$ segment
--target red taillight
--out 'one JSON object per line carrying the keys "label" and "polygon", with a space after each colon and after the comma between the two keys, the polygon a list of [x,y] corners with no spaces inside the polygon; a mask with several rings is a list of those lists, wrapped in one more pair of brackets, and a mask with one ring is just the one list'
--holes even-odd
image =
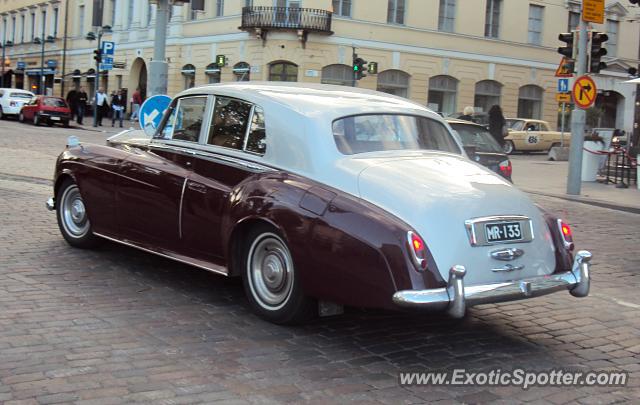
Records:
{"label": "red taillight", "polygon": [[427,263],[428,265],[426,246],[424,242],[420,236],[411,231],[407,232],[407,239],[412,259],[418,271],[423,271],[427,269]]}
{"label": "red taillight", "polygon": [[508,178],[510,178],[512,174],[512,166],[510,160],[505,160],[499,164],[499,170],[501,171],[502,175]]}
{"label": "red taillight", "polygon": [[562,220],[558,219],[557,221],[559,230],[562,238],[563,242],[565,248],[571,251],[574,249],[574,244],[573,244],[571,227]]}

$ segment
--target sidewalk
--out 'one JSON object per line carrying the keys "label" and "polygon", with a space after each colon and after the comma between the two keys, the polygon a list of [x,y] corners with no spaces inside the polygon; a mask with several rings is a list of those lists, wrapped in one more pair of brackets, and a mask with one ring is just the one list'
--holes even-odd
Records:
{"label": "sidewalk", "polygon": [[522,190],[530,193],[546,195],[629,212],[640,213],[640,191],[633,180],[628,189],[618,189],[615,184],[604,184],[596,182],[582,182],[580,197],[566,194],[566,187],[568,172],[568,162],[546,161],[546,155],[511,155],[513,173],[512,177],[515,185]]}
{"label": "sidewalk", "polygon": [[71,128],[81,129],[89,131],[100,132],[111,134],[115,134],[120,132],[124,130],[132,129],[139,129],[138,121],[134,121],[124,120],[122,129],[119,127],[119,123],[117,121],[114,127],[111,126],[111,120],[107,118],[103,118],[103,125],[98,127],[93,127],[93,119],[90,117],[88,117],[83,120],[83,125],[79,125],[76,121],[71,121],[70,124]]}

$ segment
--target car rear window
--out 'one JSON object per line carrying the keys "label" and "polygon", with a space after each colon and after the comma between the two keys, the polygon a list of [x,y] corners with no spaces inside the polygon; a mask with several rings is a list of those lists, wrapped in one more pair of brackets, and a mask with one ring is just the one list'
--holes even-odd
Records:
{"label": "car rear window", "polygon": [[339,151],[346,155],[379,151],[398,150],[436,150],[457,153],[461,151],[445,126],[435,120],[424,117],[395,114],[369,114],[341,118],[334,121],[333,126],[334,139]]}
{"label": "car rear window", "polygon": [[43,100],[43,105],[53,107],[66,107],[66,103],[62,99],[45,97]]}
{"label": "car rear window", "polygon": [[11,92],[9,95],[9,97],[13,98],[17,98],[30,99],[33,97],[32,95],[28,93],[18,92]]}
{"label": "car rear window", "polygon": [[502,150],[500,146],[493,136],[483,127],[477,125],[459,124],[452,123],[451,125],[453,129],[457,131],[461,139],[464,146],[475,146],[478,152],[502,153]]}

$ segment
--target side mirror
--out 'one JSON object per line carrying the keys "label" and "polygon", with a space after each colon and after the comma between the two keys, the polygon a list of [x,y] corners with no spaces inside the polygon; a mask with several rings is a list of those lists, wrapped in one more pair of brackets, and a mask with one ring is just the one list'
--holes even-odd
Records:
{"label": "side mirror", "polygon": [[465,152],[469,158],[470,159],[475,161],[477,157],[477,147],[474,145],[465,145],[463,147],[465,151]]}

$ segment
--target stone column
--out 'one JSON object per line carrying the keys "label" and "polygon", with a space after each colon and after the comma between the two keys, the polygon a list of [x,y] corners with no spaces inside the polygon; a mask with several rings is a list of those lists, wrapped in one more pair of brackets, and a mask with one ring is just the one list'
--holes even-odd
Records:
{"label": "stone column", "polygon": [[113,29],[115,31],[119,31],[123,29],[123,25],[122,25],[124,18],[124,1],[126,0],[116,0],[115,3],[115,19]]}
{"label": "stone column", "polygon": [[182,32],[182,23],[184,19],[183,14],[183,6],[179,6],[173,5],[172,8],[172,15],[169,24],[169,37],[177,37],[181,36]]}

